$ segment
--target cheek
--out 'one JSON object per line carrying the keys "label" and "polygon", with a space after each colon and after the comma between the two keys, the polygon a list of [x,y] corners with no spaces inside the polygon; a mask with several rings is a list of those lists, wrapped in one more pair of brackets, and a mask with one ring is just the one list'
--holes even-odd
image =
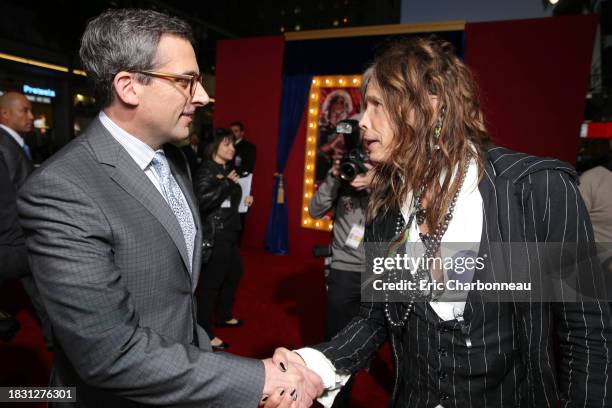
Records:
{"label": "cheek", "polygon": [[184,104],[182,100],[175,95],[176,91],[174,89],[175,93],[170,92],[166,92],[156,95],[155,99],[151,101],[149,106],[151,113],[159,118],[159,120],[170,121],[175,121],[180,118],[180,113],[182,113]]}
{"label": "cheek", "polygon": [[384,148],[387,149],[391,149],[393,146],[393,139],[392,135],[388,132],[385,132],[382,137],[383,145]]}

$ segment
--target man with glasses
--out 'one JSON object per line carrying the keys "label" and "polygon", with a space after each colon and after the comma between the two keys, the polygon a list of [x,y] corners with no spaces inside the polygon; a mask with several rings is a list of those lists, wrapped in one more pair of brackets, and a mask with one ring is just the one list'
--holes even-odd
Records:
{"label": "man with glasses", "polygon": [[196,109],[210,102],[202,84],[189,26],[183,21],[151,10],[108,10],[88,23],[81,42],[80,56],[102,106],[98,119],[81,135],[34,173],[21,192],[18,205],[34,274],[52,322],[57,346],[52,381],[53,386],[77,386],[78,406],[128,407],[135,404],[167,406],[256,407],[262,397],[277,404],[305,406],[322,390],[318,376],[298,367],[282,371],[267,360],[262,361],[211,352],[210,340],[195,320],[194,292],[200,272],[202,239],[198,208],[189,180],[186,162],[179,148],[169,143],[186,138]]}

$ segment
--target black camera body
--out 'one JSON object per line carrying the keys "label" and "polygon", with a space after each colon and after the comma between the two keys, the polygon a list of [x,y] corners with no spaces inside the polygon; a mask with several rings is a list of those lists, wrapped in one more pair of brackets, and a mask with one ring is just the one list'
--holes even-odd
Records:
{"label": "black camera body", "polygon": [[369,169],[364,164],[369,161],[368,153],[364,150],[358,121],[349,119],[338,122],[336,129],[336,133],[344,135],[344,145],[347,152],[341,159],[339,170],[341,179],[349,183],[353,181],[357,175],[366,173]]}

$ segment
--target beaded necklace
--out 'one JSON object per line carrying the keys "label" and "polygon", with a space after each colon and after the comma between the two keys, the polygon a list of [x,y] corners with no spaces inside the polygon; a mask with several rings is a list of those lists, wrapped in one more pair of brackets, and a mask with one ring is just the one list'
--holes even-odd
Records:
{"label": "beaded necklace", "polygon": [[[423,256],[425,260],[435,257],[436,254],[440,247],[442,238],[447,231],[450,221],[452,220],[458,197],[463,186],[469,168],[470,158],[468,157],[466,161],[464,169],[459,186],[453,197],[448,210],[443,220],[434,230],[432,234],[428,234],[419,233],[419,236],[425,247],[425,251]],[[417,217],[417,225],[423,222],[418,218],[424,219],[424,210],[421,205],[426,185],[422,185],[414,199],[414,204],[410,213],[408,222],[404,227],[404,218],[400,210],[397,218],[395,236],[400,235],[396,241],[391,244],[387,256],[389,258],[394,258],[399,250],[406,245],[413,221]],[[385,293],[385,305],[384,309],[386,317],[390,325],[394,327],[403,327],[414,308],[415,299],[417,295],[415,290],[405,293],[411,298],[407,305],[404,313],[400,320],[396,321],[391,317],[389,307],[389,295]],[[421,266],[411,275],[411,280],[415,283],[424,280],[429,281],[431,276],[429,269],[426,269],[421,262]],[[387,273],[387,282],[398,281],[395,269],[393,269]],[[433,293],[430,293],[429,300],[433,299]]]}

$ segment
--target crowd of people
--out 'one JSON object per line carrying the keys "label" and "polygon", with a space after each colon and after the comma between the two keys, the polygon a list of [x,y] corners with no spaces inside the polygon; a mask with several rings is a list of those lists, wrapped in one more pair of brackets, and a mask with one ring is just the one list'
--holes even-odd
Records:
{"label": "crowd of people", "polygon": [[[343,148],[337,143],[329,159],[331,165],[310,202],[309,212],[316,219],[333,211],[335,223],[327,288],[325,342],[291,351],[280,346],[271,358],[260,360],[220,352],[232,348],[215,334],[215,327],[240,327],[243,322],[232,309],[243,268],[239,249],[247,211],[254,201],[249,191],[255,165],[256,147],[245,139],[245,125],[236,121],[227,129],[217,129],[205,144],[190,129],[195,110],[209,103],[193,48],[191,29],[185,21],[152,10],[120,9],[106,11],[86,24],[79,53],[102,110],[86,131],[34,171],[22,134],[32,128],[31,106],[23,95],[13,91],[0,97],[0,284],[20,278],[32,301],[55,361],[50,386],[77,387],[77,407],[122,406],[309,407],[317,398],[324,407],[346,407],[355,373],[368,365],[384,341],[390,341],[395,371],[390,407],[477,407],[612,406],[612,316],[602,268],[598,262],[582,262],[563,251],[559,264],[575,264],[582,285],[579,291],[550,300],[488,302],[485,295],[472,289],[462,298],[445,302],[436,291],[409,293],[401,302],[363,297],[364,273],[370,266],[366,243],[389,244],[398,255],[412,244],[423,243],[429,254],[439,254],[444,243],[475,243],[480,254],[497,244],[546,242],[567,245],[590,260],[596,257],[595,236],[606,232],[592,227],[589,210],[611,199],[588,193],[610,177],[608,168],[585,174],[582,200],[576,170],[562,161],[534,157],[491,144],[472,74],[447,42],[434,38],[411,38],[388,46],[364,73],[362,89],[361,143],[369,158],[365,170],[349,182],[339,177]],[[0,333],[7,342],[19,327],[15,319],[0,311]],[[434,268],[416,270],[409,279],[427,278],[429,282],[444,282],[445,271]],[[487,260],[484,269],[491,270],[505,259]],[[555,338],[559,341],[560,363],[555,362]],[[394,275],[388,272],[382,279],[393,284]]]}

